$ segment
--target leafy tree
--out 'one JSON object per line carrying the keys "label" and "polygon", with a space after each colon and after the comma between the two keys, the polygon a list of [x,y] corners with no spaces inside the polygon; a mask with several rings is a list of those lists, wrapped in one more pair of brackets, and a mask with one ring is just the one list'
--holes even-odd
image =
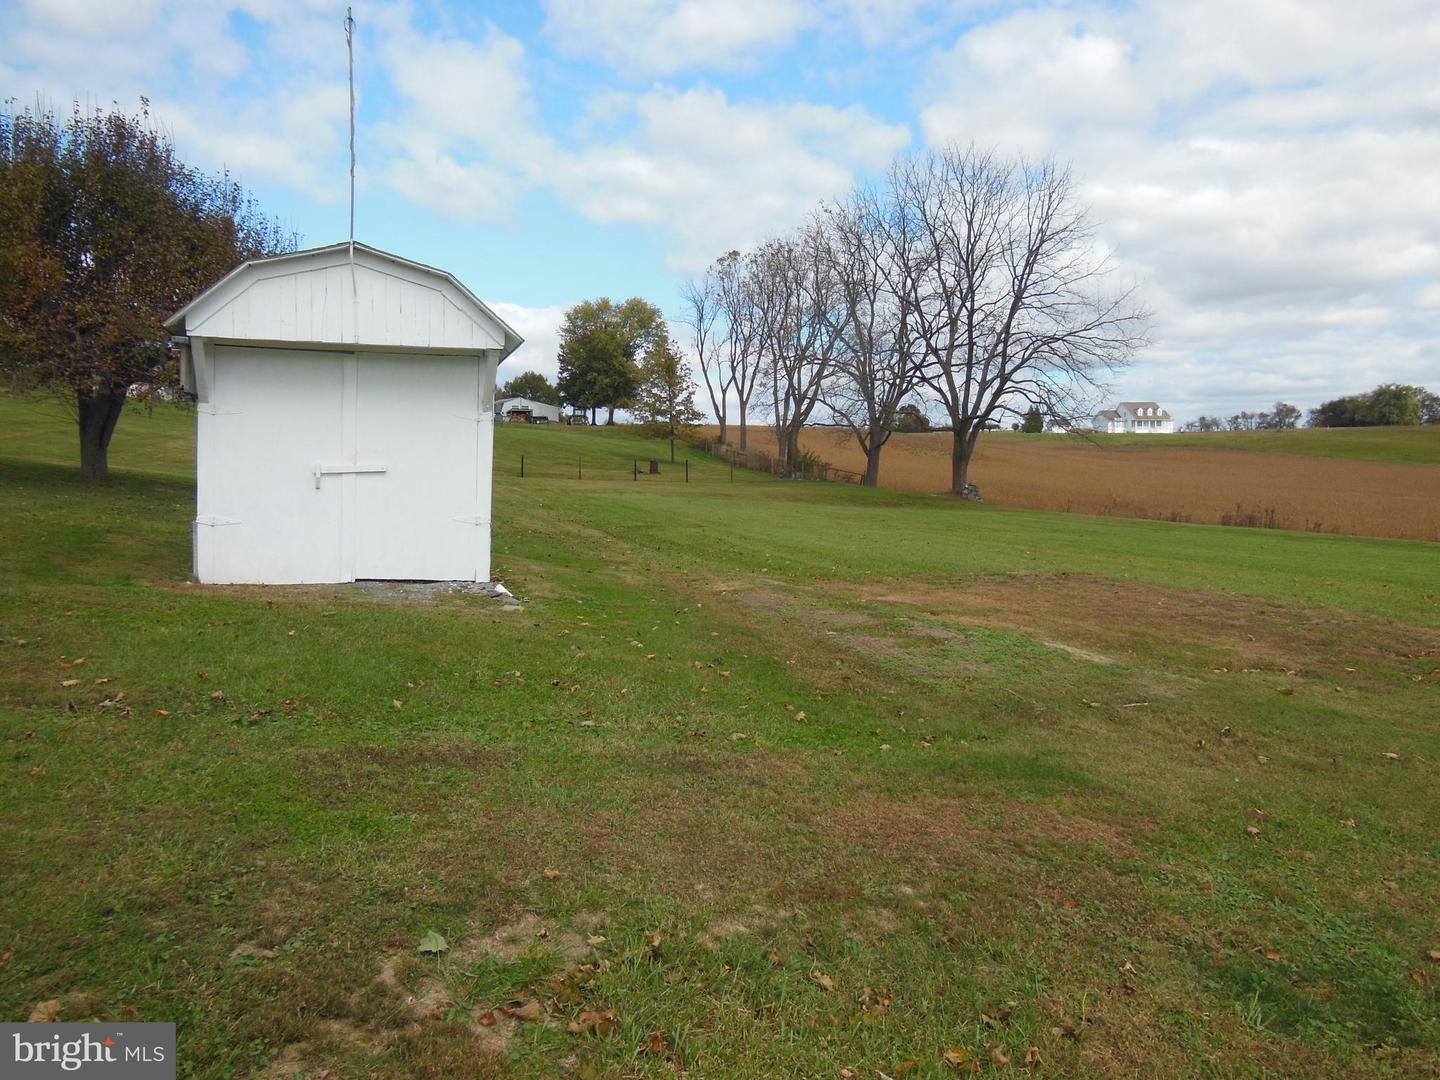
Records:
{"label": "leafy tree", "polygon": [[1366,395],[1361,415],[1365,424],[1372,426],[1413,425],[1420,423],[1419,387],[1396,384],[1383,384]]}
{"label": "leafy tree", "polygon": [[1194,420],[1189,422],[1183,427],[1186,432],[1215,432],[1223,430],[1226,422],[1219,417],[1203,415]]}
{"label": "leafy tree", "polygon": [[161,321],[244,259],[294,249],[294,238],[258,211],[252,199],[227,176],[208,177],[180,162],[168,138],[152,125],[144,102],[140,114],[82,109],[77,103],[64,121],[48,110],[0,112],[0,370],[20,389],[60,395],[73,404],[79,430],[82,473],[97,480],[108,475],[108,446],[132,387],[156,394],[178,387],[178,371]]}
{"label": "leafy tree", "polygon": [[909,433],[925,432],[931,430],[931,423],[928,417],[916,403],[905,403],[898,411],[895,426],[896,432]]}
{"label": "leafy tree", "polygon": [[600,407],[608,408],[607,424],[613,424],[616,409],[630,407],[641,380],[636,360],[666,337],[664,318],[658,308],[641,298],[631,298],[618,305],[605,297],[576,304],[567,311],[561,328],[560,367],[558,385],[562,398],[571,405],[593,411]]}
{"label": "leafy tree", "polygon": [[1020,429],[1025,433],[1042,433],[1044,429],[1044,415],[1038,407],[1032,407],[1026,413]]}
{"label": "leafy tree", "polygon": [[1310,427],[1338,427],[1412,425],[1422,422],[1427,391],[1420,387],[1397,384],[1383,384],[1368,393],[1343,397],[1327,401],[1310,412],[1308,423]]}
{"label": "leafy tree", "polygon": [[695,404],[696,387],[688,365],[668,339],[662,339],[652,346],[641,367],[641,380],[633,412],[637,420],[652,434],[670,439],[670,461],[675,462],[675,440],[678,434],[700,422],[704,417]]}
{"label": "leafy tree", "polygon": [[1301,409],[1291,404],[1277,401],[1271,413],[1262,415],[1266,417],[1265,427],[1275,430],[1284,430],[1296,428],[1302,416]]}
{"label": "leafy tree", "polygon": [[1425,425],[1440,424],[1440,396],[1427,390],[1422,389],[1417,396],[1420,409],[1420,422]]}
{"label": "leafy tree", "polygon": [[533,371],[526,371],[512,378],[503,385],[501,392],[502,397],[520,397],[559,406],[561,402],[560,391],[543,374]]}

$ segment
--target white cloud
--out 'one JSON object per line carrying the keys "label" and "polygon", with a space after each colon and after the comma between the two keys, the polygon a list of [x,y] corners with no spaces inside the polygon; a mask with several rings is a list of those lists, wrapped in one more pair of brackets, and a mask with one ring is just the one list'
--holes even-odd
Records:
{"label": "white cloud", "polygon": [[789,42],[814,16],[805,0],[728,0],[724,4],[709,0],[547,0],[545,32],[571,55],[596,56],[622,72],[645,75],[674,73],[688,68],[750,66],[765,54]]}
{"label": "white cloud", "polygon": [[937,54],[919,108],[929,142],[971,141],[1070,159],[1122,268],[1140,278],[1156,313],[1155,348],[1118,382],[1125,393],[1254,407],[1267,395],[1320,398],[1389,380],[1440,382],[1440,346],[1405,314],[1440,276],[1440,187],[1425,180],[1440,171],[1440,96],[1430,72],[1440,44],[1440,8],[1408,2],[1363,5],[1266,0],[1195,5],[1150,0],[1120,17],[1113,8],[1086,5],[1003,15],[962,34],[951,47]]}
{"label": "white cloud", "polygon": [[881,168],[910,141],[907,127],[885,123],[860,107],[732,102],[720,90],[701,88],[681,92],[659,89],[632,97],[629,109],[636,126],[624,139],[592,145],[558,160],[551,178],[557,189],[594,220],[662,224],[674,239],[670,260],[677,269],[695,270],[730,248],[750,246],[768,234],[797,224],[820,200],[841,194],[859,173]]}
{"label": "white cloud", "polygon": [[524,339],[524,343],[505,361],[500,370],[499,378],[502,383],[525,371],[538,371],[554,383],[558,369],[557,358],[560,338],[559,331],[567,305],[529,307],[513,303],[491,301],[488,305]]}

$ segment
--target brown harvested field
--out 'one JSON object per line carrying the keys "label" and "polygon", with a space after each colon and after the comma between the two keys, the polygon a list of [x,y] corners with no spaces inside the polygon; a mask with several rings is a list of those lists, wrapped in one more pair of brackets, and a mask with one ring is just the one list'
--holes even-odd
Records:
{"label": "brown harvested field", "polygon": [[[970,476],[988,502],[1003,506],[1215,524],[1237,524],[1433,541],[1440,540],[1440,465],[1399,464],[1291,454],[1182,446],[1106,447],[1086,440],[1030,439],[1009,432],[982,437]],[[881,485],[895,489],[931,493],[949,490],[951,436],[947,433],[896,434],[882,453]],[[859,472],[865,461],[850,435],[829,428],[811,428],[802,445],[832,466]],[[773,452],[776,439],[769,428],[751,428],[749,446]]]}

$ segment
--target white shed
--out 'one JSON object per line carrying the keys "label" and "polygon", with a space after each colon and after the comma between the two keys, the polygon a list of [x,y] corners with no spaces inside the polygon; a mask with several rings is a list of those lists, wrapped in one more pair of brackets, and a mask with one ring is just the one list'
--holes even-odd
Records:
{"label": "white shed", "polygon": [[178,311],[165,324],[181,345],[181,381],[197,402],[197,512],[194,524],[194,571],[199,581],[215,583],[321,583],[373,579],[485,581],[489,579],[494,388],[498,364],[522,343],[517,334],[450,274],[358,244],[342,244],[246,262]]}
{"label": "white shed", "polygon": [[498,399],[495,404],[495,411],[497,418],[504,421],[519,420],[534,423],[559,423],[561,419],[561,406],[519,396]]}

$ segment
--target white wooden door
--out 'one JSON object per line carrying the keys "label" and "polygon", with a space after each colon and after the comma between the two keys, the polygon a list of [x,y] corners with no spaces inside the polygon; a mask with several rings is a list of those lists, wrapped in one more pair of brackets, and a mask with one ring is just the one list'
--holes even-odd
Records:
{"label": "white wooden door", "polygon": [[315,483],[315,463],[341,460],[343,445],[343,354],[313,351],[214,347],[211,400],[198,406],[197,466],[199,499],[195,528],[196,573],[201,581],[221,583],[319,583],[345,580],[342,553],[343,509],[340,485]]}
{"label": "white wooden door", "polygon": [[361,353],[357,358],[354,406],[355,462],[383,467],[384,471],[353,474],[353,515],[347,510],[347,541],[351,544],[350,577],[357,579],[475,580],[488,573],[488,483],[482,493],[479,446],[490,411],[482,407],[482,363],[477,357],[396,355]]}

